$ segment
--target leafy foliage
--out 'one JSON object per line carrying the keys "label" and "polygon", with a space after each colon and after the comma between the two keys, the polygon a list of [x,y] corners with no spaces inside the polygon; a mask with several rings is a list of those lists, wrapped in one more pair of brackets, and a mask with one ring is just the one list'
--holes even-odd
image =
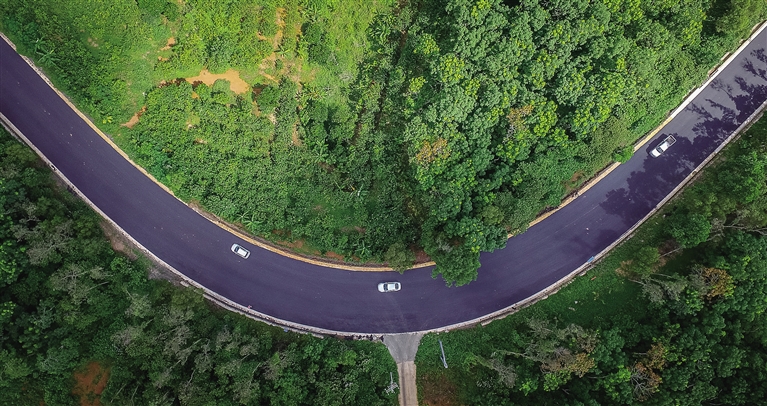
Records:
{"label": "leafy foliage", "polygon": [[[767,192],[761,187],[767,180],[763,168],[767,160],[767,121],[758,122],[723,152],[723,156],[661,214],[649,220],[638,232],[585,275],[543,301],[486,326],[423,338],[417,359],[420,386],[427,389],[436,381],[457,386],[456,403],[482,405],[600,405],[604,404],[683,405],[717,404],[738,405],[761,404],[765,398],[766,315],[767,273]],[[450,369],[442,369],[437,340],[442,339]]]}
{"label": "leafy foliage", "polygon": [[[115,137],[117,143],[178,195],[257,235],[302,246],[309,255],[333,252],[353,261],[392,261],[393,246],[424,250],[437,264],[434,276],[441,275],[448,284],[465,285],[476,278],[480,252],[503,248],[508,234],[522,232],[537,214],[560,203],[576,173],[587,179],[614,159],[623,162],[631,157],[631,144],[654,126],[767,11],[763,0],[637,2],[633,1],[536,1],[467,0],[398,2],[390,1],[272,0],[208,1],[123,0],[109,3],[0,0],[0,26],[53,75],[54,80]],[[210,87],[176,80],[198,74],[203,67],[217,74],[234,68],[254,91],[235,95],[222,83]],[[705,239],[704,223],[678,224],[676,230],[690,245]],[[119,126],[145,105],[146,110],[132,129]],[[412,255],[399,251],[397,267],[406,268]],[[747,182],[739,192],[752,193],[755,186]]]}
{"label": "leafy foliage", "polygon": [[[407,77],[395,100],[408,107],[401,122],[419,202],[429,214],[422,227],[421,242],[448,283],[464,284],[476,278],[477,254],[504,246],[506,232],[521,232],[534,215],[548,206],[558,206],[568,180],[579,171],[591,174],[613,158],[624,163],[632,155],[631,144],[705,74],[713,60],[710,55],[724,50],[721,45],[746,32],[752,22],[741,10],[749,9],[755,15],[763,15],[765,6],[733,4],[726,15],[739,21],[726,31],[712,30],[706,16],[709,11],[723,6],[700,1],[657,3],[595,1],[529,1],[517,2],[456,0],[447,2],[421,1],[422,16],[410,27],[400,63]],[[679,226],[691,232],[691,245],[706,233],[691,224]],[[499,210],[504,216],[498,221],[483,215],[489,210]]]}
{"label": "leafy foliage", "polygon": [[0,404],[19,405],[45,403],[59,405],[80,404],[73,394],[73,372],[94,361],[107,371],[108,380],[100,398],[103,404],[256,405],[392,405],[397,397],[385,391],[396,366],[383,345],[360,341],[352,342],[287,333],[207,304],[199,291],[177,287],[166,281],[147,280],[148,261],[133,262],[113,251],[99,228],[99,217],[68,193],[56,189],[50,173],[29,151],[3,131],[0,135],[0,211],[3,215],[0,230],[3,279],[0,294]]}

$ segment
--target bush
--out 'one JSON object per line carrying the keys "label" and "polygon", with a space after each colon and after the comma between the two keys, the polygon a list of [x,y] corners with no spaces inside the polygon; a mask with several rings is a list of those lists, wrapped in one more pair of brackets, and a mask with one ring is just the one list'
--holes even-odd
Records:
{"label": "bush", "polygon": [[415,255],[411,250],[407,248],[403,242],[399,241],[391,245],[385,253],[384,255],[384,259],[390,267],[402,273],[404,271],[412,266],[415,260]]}
{"label": "bush", "polygon": [[280,91],[278,87],[271,86],[267,86],[262,89],[256,100],[259,108],[262,113],[266,114],[270,114],[274,111],[277,106],[279,102],[280,96]]}
{"label": "bush", "polygon": [[618,162],[623,163],[627,162],[633,156],[634,150],[632,146],[625,146],[616,150],[613,154],[613,159]]}
{"label": "bush", "polygon": [[679,211],[671,216],[668,222],[668,233],[683,247],[687,248],[694,247],[708,239],[711,231],[711,223],[704,215],[697,213],[691,213],[684,211]]}

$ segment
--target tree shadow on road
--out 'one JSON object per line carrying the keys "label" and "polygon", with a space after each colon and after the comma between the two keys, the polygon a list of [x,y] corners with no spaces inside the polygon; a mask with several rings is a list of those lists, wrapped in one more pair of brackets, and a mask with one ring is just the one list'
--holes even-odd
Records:
{"label": "tree shadow on road", "polygon": [[[697,115],[698,122],[691,127],[690,132],[660,133],[655,140],[647,145],[643,150],[648,155],[636,154],[634,159],[643,159],[641,170],[633,171],[627,181],[627,187],[610,191],[601,206],[607,213],[620,216],[627,225],[633,225],[648,213],[702,162],[767,100],[767,55],[762,49],[753,52],[740,64],[745,76],[735,76],[733,80],[728,82],[718,78],[711,82],[710,88],[718,92],[717,101],[710,97],[692,103],[686,107],[680,115],[691,113]],[[651,158],[648,153],[669,135],[673,135],[678,141],[658,158]]]}

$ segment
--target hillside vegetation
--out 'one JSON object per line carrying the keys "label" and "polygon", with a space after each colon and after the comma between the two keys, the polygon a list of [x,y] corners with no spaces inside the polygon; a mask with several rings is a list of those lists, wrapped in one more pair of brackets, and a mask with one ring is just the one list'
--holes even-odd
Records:
{"label": "hillside vegetation", "polygon": [[128,249],[127,255],[114,252],[101,230],[99,216],[55,183],[51,172],[31,151],[0,129],[0,337],[0,404],[17,406],[64,405],[393,405],[397,395],[389,388],[391,375],[396,379],[396,366],[384,345],[363,341],[347,341],[286,332],[208,304],[198,290],[175,286],[166,281],[147,279],[147,270],[154,267],[144,258],[130,260],[137,255]]}
{"label": "hillside vegetation", "polygon": [[[520,233],[539,212],[556,205],[577,186],[614,159],[626,160],[629,145],[656,125],[754,25],[766,15],[762,0],[571,1],[343,1],[325,0],[251,1],[176,1],[154,0],[102,2],[35,0],[0,0],[0,27],[53,76],[54,80],[136,161],[180,196],[258,235],[287,244],[309,254],[324,254],[357,262],[384,261],[401,270],[411,265],[421,247],[437,264],[436,271],[450,284],[464,284],[476,279],[479,253],[503,247],[508,233]],[[235,94],[226,80],[208,85],[184,80],[205,70],[215,73],[232,71],[252,88]]]}
{"label": "hillside vegetation", "polygon": [[[416,357],[421,404],[470,405],[683,405],[761,405],[767,397],[767,315],[767,120],[762,119],[724,152],[722,157],[693,184],[592,270],[552,296],[502,320],[478,328],[424,337]],[[443,342],[449,369],[443,369],[438,339]]]}

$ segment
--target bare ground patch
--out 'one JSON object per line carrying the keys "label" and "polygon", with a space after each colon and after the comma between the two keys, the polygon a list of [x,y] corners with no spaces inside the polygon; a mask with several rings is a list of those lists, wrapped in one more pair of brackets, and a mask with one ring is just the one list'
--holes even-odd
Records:
{"label": "bare ground patch", "polygon": [[286,12],[285,8],[279,6],[276,10],[275,20],[276,24],[279,28],[273,39],[272,45],[273,49],[277,49],[281,42],[283,38],[285,25],[284,16]]}
{"label": "bare ground patch", "polygon": [[203,69],[198,76],[186,78],[187,81],[191,83],[198,82],[202,82],[209,86],[213,85],[217,79],[224,79],[230,81],[230,89],[237,94],[242,94],[251,91],[251,86],[241,78],[239,72],[233,69],[228,70],[222,74],[216,74],[210,73],[207,69]]}
{"label": "bare ground patch", "polygon": [[75,380],[75,386],[72,393],[80,398],[80,406],[100,406],[100,396],[107,384],[110,372],[109,368],[95,361],[89,363],[83,368],[74,372],[73,376]]}
{"label": "bare ground patch", "polygon": [[138,248],[131,242],[123,236],[121,232],[113,227],[110,223],[103,219],[99,224],[106,238],[108,239],[113,250],[125,254],[130,259],[135,261],[138,257],[137,252]]}
{"label": "bare ground patch", "polygon": [[162,48],[160,49],[161,51],[170,50],[172,46],[176,44],[176,40],[175,37],[170,37],[167,41],[166,45]]}
{"label": "bare ground patch", "polygon": [[293,128],[291,139],[293,145],[296,146],[301,146],[303,145],[299,136],[298,129],[298,123],[294,123]]}
{"label": "bare ground patch", "polygon": [[[261,61],[259,68],[259,74],[268,80],[275,83],[279,83],[279,78],[275,75],[287,77],[300,86],[302,86],[301,75],[303,73],[301,64],[293,58],[287,58],[283,55],[276,52],[279,50],[284,38],[285,25],[284,16],[286,12],[284,8],[277,8],[275,19],[278,29],[271,41],[273,52]],[[307,73],[309,81],[313,80],[316,72],[313,70]],[[282,68],[277,70],[276,63],[278,59],[282,64]],[[295,26],[296,32],[301,33],[301,24]],[[273,68],[275,76],[266,72]],[[266,40],[269,38],[259,35],[259,39]]]}
{"label": "bare ground patch", "polygon": [[132,116],[130,120],[125,123],[124,123],[120,125],[130,129],[138,123],[141,115],[146,111],[146,106],[143,106],[142,109],[137,112]]}

